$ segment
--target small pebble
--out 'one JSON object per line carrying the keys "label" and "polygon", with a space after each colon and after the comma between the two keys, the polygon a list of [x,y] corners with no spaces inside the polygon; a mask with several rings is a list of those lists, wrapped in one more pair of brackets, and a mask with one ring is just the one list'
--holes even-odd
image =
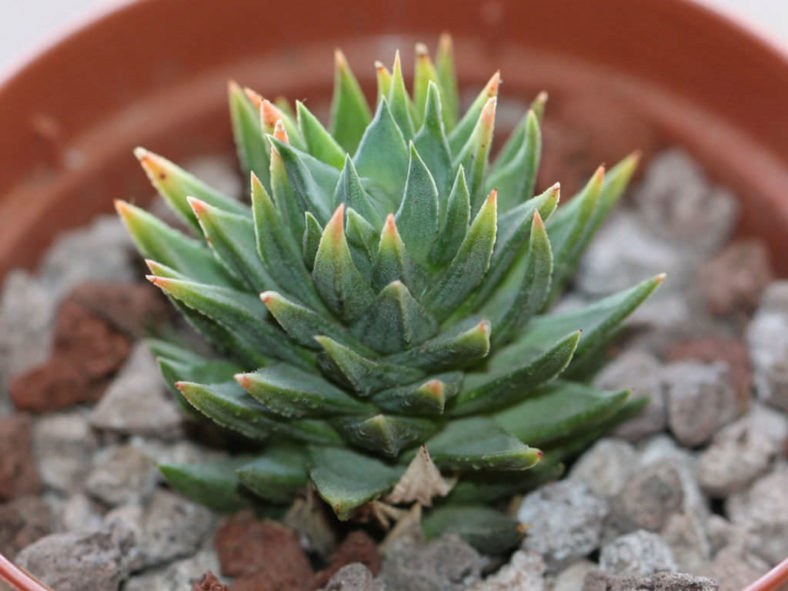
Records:
{"label": "small pebble", "polygon": [[542,555],[546,563],[548,572],[556,572],[575,560],[586,556],[599,547],[603,522],[609,511],[607,502],[597,496],[583,483],[575,480],[565,480],[546,485],[529,494],[523,499],[517,514],[518,520],[530,527],[522,545],[523,549],[536,551]]}
{"label": "small pebble", "polygon": [[585,483],[593,493],[600,497],[607,498],[615,497],[623,488],[626,483],[633,474],[637,465],[637,455],[633,446],[624,440],[609,438],[598,441],[575,462],[568,477]]}
{"label": "small pebble", "polygon": [[753,366],[755,391],[759,399],[788,413],[788,280],[773,282],[764,292],[758,309],[747,330],[747,341]]}
{"label": "small pebble", "polygon": [[643,530],[639,530],[623,536],[603,546],[600,553],[600,568],[604,571],[615,575],[634,576],[640,576],[649,575],[661,571],[676,571],[677,567],[670,548],[657,534]]}

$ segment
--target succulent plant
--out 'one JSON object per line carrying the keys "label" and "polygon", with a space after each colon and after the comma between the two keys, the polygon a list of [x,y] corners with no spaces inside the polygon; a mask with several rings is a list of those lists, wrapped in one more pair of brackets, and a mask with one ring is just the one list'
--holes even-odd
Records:
{"label": "succulent plant", "polygon": [[[541,149],[540,123],[547,95],[539,95],[491,163],[490,156],[500,76],[496,72],[461,117],[450,39],[443,37],[434,63],[423,46],[417,46],[412,96],[407,92],[398,55],[391,71],[377,63],[378,98],[372,111],[341,52],[336,53],[335,85],[328,129],[301,103],[271,102],[232,83],[228,86],[232,126],[242,166],[251,179],[249,204],[223,195],[168,160],[140,148],[136,153],[155,188],[199,240],[128,203],[117,202],[118,210],[151,271],[149,278],[216,350],[212,357],[171,342],[151,341],[166,380],[176,386],[184,406],[255,442],[258,451],[223,462],[161,466],[171,486],[214,507],[235,508],[248,502],[250,492],[269,505],[286,505],[310,483],[341,519],[389,492],[422,449],[443,474],[459,477],[432,525],[456,523],[455,506],[483,505],[555,477],[564,458],[576,453],[615,423],[637,411],[644,401],[629,402],[627,391],[601,391],[584,383],[620,324],[662,281],[658,276],[589,306],[546,313],[570,278],[584,248],[624,190],[637,164],[637,155],[627,157],[606,173],[601,166],[573,199],[558,209],[558,183],[534,196]],[[476,521],[488,520],[481,508]]]}

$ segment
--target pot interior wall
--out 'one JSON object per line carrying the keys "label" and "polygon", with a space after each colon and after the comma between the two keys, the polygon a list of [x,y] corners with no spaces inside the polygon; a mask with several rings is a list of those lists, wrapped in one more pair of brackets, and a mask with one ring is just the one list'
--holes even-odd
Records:
{"label": "pot interior wall", "polygon": [[108,16],[53,47],[0,88],[0,118],[6,131],[0,150],[0,276],[14,266],[32,266],[56,233],[86,222],[120,197],[144,203],[152,194],[130,151],[139,144],[177,160],[232,149],[226,102],[226,82],[230,77],[267,95],[304,99],[311,108],[325,113],[331,89],[333,48],[341,45],[366,90],[373,96],[375,57],[389,61],[398,47],[409,64],[415,40],[433,44],[444,27],[453,33],[462,89],[472,95],[499,66],[504,82],[498,119],[505,130],[540,89],[551,93],[545,123],[545,146],[541,182],[560,180],[567,194],[601,162],[611,164],[636,148],[648,156],[668,145],[682,144],[705,166],[711,177],[734,188],[742,199],[741,233],[762,236],[769,244],[779,271],[788,274],[788,119],[782,116],[788,100],[788,65],[784,58],[734,26],[682,0],[606,0],[590,4],[559,0],[543,3],[471,0],[463,2],[400,0],[362,8],[350,0],[300,3],[277,8],[276,23],[300,23],[287,28],[274,26],[263,3],[234,0],[218,5],[207,0],[161,0],[134,4]]}

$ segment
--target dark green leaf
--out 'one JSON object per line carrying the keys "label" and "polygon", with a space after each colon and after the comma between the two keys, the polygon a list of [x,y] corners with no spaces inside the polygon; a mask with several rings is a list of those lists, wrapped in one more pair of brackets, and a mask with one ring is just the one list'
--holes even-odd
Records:
{"label": "dark green leaf", "polygon": [[237,477],[242,484],[263,499],[276,504],[290,504],[298,491],[305,488],[308,480],[307,459],[306,451],[301,447],[290,444],[269,445],[262,455],[250,462],[242,465],[236,470]]}
{"label": "dark green leaf", "polygon": [[428,380],[405,386],[400,386],[379,392],[372,397],[372,402],[382,409],[390,412],[417,415],[426,415],[433,416],[443,414],[446,404],[455,396],[461,387],[463,376],[462,372],[451,372],[434,376]]}
{"label": "dark green leaf", "polygon": [[239,487],[240,483],[235,473],[236,469],[251,459],[248,455],[229,460],[209,462],[202,462],[198,464],[160,464],[159,468],[169,485],[178,492],[195,501],[218,511],[235,512],[249,505],[249,501],[242,494]]}
{"label": "dark green leaf", "polygon": [[455,70],[451,38],[447,33],[441,36],[436,56],[436,67],[438,79],[441,91],[441,96],[443,107],[443,119],[447,131],[453,129],[458,121],[459,113],[459,95]]}
{"label": "dark green leaf", "polygon": [[402,200],[395,217],[397,227],[410,255],[419,263],[425,262],[435,240],[439,229],[439,217],[438,192],[434,181],[429,171],[411,142],[409,168]]}
{"label": "dark green leaf", "polygon": [[236,83],[231,81],[228,86],[228,90],[232,127],[237,153],[246,177],[253,171],[265,185],[270,187],[269,171],[270,163],[270,148],[264,137],[260,122],[259,110],[253,105],[240,87]]}
{"label": "dark green leaf", "polygon": [[324,230],[315,259],[312,276],[315,286],[323,301],[331,311],[345,322],[350,321],[362,314],[375,298],[369,285],[360,274],[352,259],[344,231],[344,205],[340,205]]}
{"label": "dark green leaf", "polygon": [[422,527],[425,536],[428,540],[445,535],[454,534],[459,535],[462,539],[481,553],[491,555],[503,554],[520,543],[523,533],[521,527],[510,518],[496,510],[481,506],[449,506],[436,509],[423,521]]}
{"label": "dark green leaf", "polygon": [[334,425],[350,443],[378,454],[382,454],[392,458],[397,457],[402,450],[413,446],[423,441],[435,432],[438,427],[431,419],[382,414],[378,414],[370,417],[340,417],[333,420]]}
{"label": "dark green leaf", "polygon": [[299,129],[304,138],[308,153],[320,160],[336,168],[341,169],[345,160],[346,152],[323,126],[320,122],[304,105],[301,101],[296,101],[296,105]]}
{"label": "dark green leaf", "polygon": [[480,417],[455,420],[449,423],[444,430],[430,440],[426,445],[431,457],[438,467],[455,470],[525,470],[535,465],[541,457],[542,452],[525,444],[499,427],[491,419]]}
{"label": "dark green leaf", "polygon": [[461,165],[458,170],[444,211],[442,215],[441,227],[431,255],[432,264],[443,265],[452,260],[467,234],[470,218],[470,196],[463,168]]}
{"label": "dark green leaf", "polygon": [[335,67],[334,90],[331,106],[331,132],[333,136],[346,152],[354,153],[366,128],[370,121],[370,111],[363,93],[344,56],[340,50],[335,51]]}
{"label": "dark green leaf", "polygon": [[310,476],[319,494],[331,507],[340,520],[349,519],[354,509],[370,501],[379,497],[396,484],[404,471],[404,466],[390,466],[379,460],[347,449],[315,447],[311,449],[312,468],[310,472]]}

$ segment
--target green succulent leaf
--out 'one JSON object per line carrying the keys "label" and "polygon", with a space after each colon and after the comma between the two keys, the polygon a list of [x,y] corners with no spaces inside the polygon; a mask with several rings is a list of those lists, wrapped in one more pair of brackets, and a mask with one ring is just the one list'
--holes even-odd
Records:
{"label": "green succulent leaf", "polygon": [[229,213],[193,198],[187,199],[197,218],[208,243],[211,248],[230,273],[252,290],[259,291],[275,288],[276,284],[274,280],[266,269],[255,248],[255,226],[250,217]]}
{"label": "green succulent leaf", "polygon": [[427,370],[439,370],[448,369],[470,365],[486,357],[490,351],[490,336],[491,328],[488,320],[472,318],[449,329],[435,338],[417,346],[387,357],[386,361],[400,365],[421,368]]}
{"label": "green succulent leaf", "polygon": [[409,156],[408,148],[403,134],[393,116],[387,100],[383,98],[378,105],[374,118],[365,131],[353,160],[358,172],[366,181],[365,185],[386,205],[385,210],[394,210],[403,191],[408,168]]}
{"label": "green succulent leaf", "polygon": [[234,512],[250,505],[250,501],[242,492],[238,478],[235,472],[238,467],[249,461],[250,457],[245,456],[224,461],[204,462],[197,464],[160,464],[159,469],[170,486],[178,492],[191,499],[218,511],[229,512]]}
{"label": "green succulent leaf", "polygon": [[400,280],[395,280],[381,291],[374,302],[363,316],[356,321],[352,328],[353,333],[373,349],[381,353],[393,353],[408,347],[422,343],[437,333],[438,327],[437,321],[431,316],[411,294],[407,287]]}
{"label": "green succulent leaf", "polygon": [[268,446],[262,455],[251,461],[240,465],[236,470],[237,477],[241,484],[266,501],[276,504],[290,504],[297,492],[305,488],[308,482],[308,455],[305,449],[299,446],[291,444],[278,444]]}
{"label": "green succulent leaf", "polygon": [[234,277],[216,258],[207,246],[195,239],[191,238],[169,226],[151,214],[140,208],[123,201],[115,201],[116,209],[139,251],[145,258],[154,260],[198,281],[217,284],[228,284],[234,287],[240,287],[244,285]]}
{"label": "green succulent leaf", "polygon": [[436,55],[436,68],[443,106],[443,117],[445,126],[447,130],[452,130],[455,126],[458,120],[459,114],[459,96],[457,80],[454,63],[453,50],[451,38],[449,35],[443,35],[440,39],[438,49]]}
{"label": "green succulent leaf", "polygon": [[349,209],[351,208],[359,214],[368,222],[378,229],[382,227],[383,216],[378,205],[365,190],[352,159],[346,155],[341,174],[337,183],[334,195],[334,207],[343,204]]}
{"label": "green succulent leaf", "polygon": [[[302,260],[302,256],[293,237],[288,234],[280,216],[266,190],[256,177],[253,176],[251,186],[252,207],[254,216],[254,236],[257,247],[258,260],[263,262],[270,275],[276,276],[278,285],[286,289],[301,302],[317,310],[326,310],[313,285],[309,274]],[[276,289],[276,284],[270,287],[255,288],[258,292],[267,289]]]}
{"label": "green succulent leaf", "polygon": [[347,449],[324,447],[313,447],[310,452],[312,465],[310,476],[319,494],[332,508],[338,517],[343,520],[349,519],[356,508],[382,495],[395,485],[404,471],[404,466],[391,466],[377,459]]}
{"label": "green succulent leaf", "polygon": [[496,72],[491,78],[456,125],[452,128],[448,138],[451,151],[452,154],[459,154],[467,144],[474,132],[477,126],[485,106],[489,103],[490,99],[496,98],[498,94],[498,88],[500,84],[500,72]]}
{"label": "green succulent leaf", "polygon": [[396,52],[392,72],[392,76],[388,98],[391,111],[393,117],[403,134],[406,141],[412,139],[414,132],[414,126],[412,113],[413,109],[410,98],[406,89],[404,80],[399,52]]}
{"label": "green succulent leaf", "polygon": [[440,319],[444,319],[479,285],[487,272],[495,243],[497,227],[496,193],[492,192],[477,214],[456,254],[441,278],[427,293],[424,304]]}
{"label": "green succulent leaf", "polygon": [[[485,182],[487,190],[497,189],[500,196],[500,205],[501,211],[508,211],[526,200],[530,199],[534,192],[541,153],[541,133],[537,116],[533,111],[529,111],[522,126],[518,126],[513,135],[513,140],[518,142],[516,149],[505,146],[502,156],[509,156],[507,148],[512,150],[511,157],[503,160],[499,157]],[[522,128],[522,133],[517,132]]]}
{"label": "green succulent leaf", "polygon": [[359,84],[341,51],[337,50],[335,54],[335,68],[334,91],[331,106],[331,123],[330,128],[333,136],[346,152],[353,154],[370,122],[371,115],[365,98]]}
{"label": "green succulent leaf", "polygon": [[439,426],[436,422],[428,418],[392,415],[386,414],[376,414],[369,417],[340,417],[333,420],[334,425],[348,441],[357,446],[393,459],[397,457],[404,449],[412,447],[418,443],[423,441],[436,432]]}
{"label": "green succulent leaf", "polygon": [[454,470],[525,470],[534,466],[541,459],[542,452],[525,444],[521,440],[505,431],[492,420],[484,417],[474,417],[454,420],[426,444],[431,457],[438,467]]}
{"label": "green succulent leaf", "polygon": [[207,203],[228,211],[240,214],[248,214],[248,208],[237,200],[223,195],[172,162],[158,155],[141,148],[135,148],[135,154],[153,185],[170,207],[176,213],[198,233],[200,233],[199,223],[187,201],[187,197],[195,197]]}
{"label": "green succulent leaf", "polygon": [[465,387],[455,402],[452,412],[457,415],[473,414],[507,406],[517,402],[532,393],[536,387],[543,385],[560,375],[569,364],[577,347],[580,336],[580,330],[569,335],[541,354],[535,351],[523,352],[516,347],[504,348],[491,358],[484,371],[466,373]]}
{"label": "green succulent leaf", "polygon": [[436,265],[443,265],[452,260],[467,234],[470,220],[470,194],[465,177],[464,168],[460,165],[447,201],[437,239],[431,254],[431,262]]}
{"label": "green succulent leaf", "polygon": [[400,386],[381,391],[373,395],[372,402],[382,409],[393,413],[419,415],[435,416],[443,414],[447,403],[459,392],[462,384],[463,376],[462,372],[449,372],[434,376],[427,380],[404,386]]}
{"label": "green succulent leaf", "polygon": [[361,413],[375,411],[374,407],[363,403],[318,375],[297,369],[287,364],[279,363],[259,369],[254,372],[237,374],[234,378],[242,388],[272,412],[289,419],[294,418],[329,416],[336,414]]}
{"label": "green succulent leaf", "polygon": [[306,107],[301,101],[296,101],[296,105],[298,126],[305,142],[307,151],[319,160],[338,169],[342,169],[346,156],[346,152],[320,122]]}
{"label": "green succulent leaf", "polygon": [[363,313],[375,298],[372,289],[359,272],[353,261],[346,238],[344,228],[344,205],[340,205],[331,219],[324,229],[315,259],[312,274],[314,284],[322,300],[331,311],[345,322],[349,322]]}
{"label": "green succulent leaf", "polygon": [[425,536],[428,540],[451,534],[459,535],[465,542],[484,554],[495,555],[503,554],[519,544],[524,532],[517,522],[496,510],[481,506],[448,506],[436,509],[423,521],[422,528]]}
{"label": "green succulent leaf", "polygon": [[452,159],[442,117],[442,107],[440,97],[440,92],[436,84],[430,81],[426,90],[423,121],[422,127],[420,128],[413,141],[416,149],[425,163],[435,182],[442,204],[439,209],[444,210],[451,186],[453,170]]}
{"label": "green succulent leaf", "polygon": [[559,380],[552,384],[545,386],[538,394],[494,415],[495,422],[508,432],[521,440],[530,442],[535,445],[546,446],[576,434],[577,429],[592,425],[608,417],[624,404],[629,394],[628,390],[612,391],[604,391],[574,382],[564,382]]}
{"label": "green succulent leaf", "polygon": [[403,197],[395,217],[398,229],[412,257],[418,262],[425,262],[438,232],[439,224],[439,215],[438,192],[432,176],[411,142],[410,147],[410,160]]}
{"label": "green succulent leaf", "polygon": [[334,378],[350,386],[360,396],[368,396],[375,392],[396,386],[403,383],[410,383],[424,377],[424,372],[415,368],[393,364],[383,360],[377,360],[366,357],[326,336],[315,337],[323,348],[326,356],[323,368]]}
{"label": "green succulent leaf", "polygon": [[259,110],[254,106],[239,85],[231,81],[228,86],[228,91],[232,129],[238,156],[245,174],[248,178],[250,173],[256,174],[266,186],[270,186],[270,149],[264,137],[261,126]]}

